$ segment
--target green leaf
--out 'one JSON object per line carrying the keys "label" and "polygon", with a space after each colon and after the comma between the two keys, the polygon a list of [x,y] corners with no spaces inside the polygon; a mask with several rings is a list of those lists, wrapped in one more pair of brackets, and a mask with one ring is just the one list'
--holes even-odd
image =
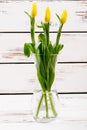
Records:
{"label": "green leaf", "polygon": [[37,49],[39,54],[41,55],[42,53],[42,43],[39,44]]}
{"label": "green leaf", "polygon": [[31,17],[28,12],[24,11],[27,16],[30,17],[31,20]]}
{"label": "green leaf", "polygon": [[63,44],[59,44],[59,51],[61,51],[63,49],[64,45]]}
{"label": "green leaf", "polygon": [[29,47],[31,52],[34,53],[35,53],[35,48],[33,47],[35,47],[33,43],[29,43]]}
{"label": "green leaf", "polygon": [[50,91],[55,77],[55,69],[56,57],[57,56],[54,55],[50,56],[48,61],[47,70],[48,80],[47,81],[48,91]]}
{"label": "green leaf", "polygon": [[57,17],[60,22],[61,22],[60,18],[58,14],[56,14]]}
{"label": "green leaf", "polygon": [[36,64],[37,72],[37,76],[42,88],[43,88],[44,91],[46,88],[45,78],[46,74],[43,62],[41,55],[36,55]]}
{"label": "green leaf", "polygon": [[37,72],[38,79],[41,85],[43,91],[47,90],[46,89],[45,86],[44,79],[41,75],[40,71],[38,69]]}
{"label": "green leaf", "polygon": [[50,90],[54,81],[55,77],[55,72],[53,67],[54,67],[53,65],[51,68],[50,66],[49,73],[49,77],[50,75],[49,82],[49,90]]}
{"label": "green leaf", "polygon": [[48,53],[53,54],[53,49],[54,49],[52,45],[53,44],[50,44],[48,45],[49,51],[50,52]]}
{"label": "green leaf", "polygon": [[35,25],[39,28],[43,28],[43,26],[41,25]]}
{"label": "green leaf", "polygon": [[40,42],[45,43],[45,35],[42,33],[41,32],[38,36],[39,43]]}
{"label": "green leaf", "polygon": [[30,50],[29,43],[25,43],[24,46],[24,52],[25,56],[29,57],[30,55]]}
{"label": "green leaf", "polygon": [[54,46],[54,53],[57,54],[63,49],[64,45],[62,44],[58,44]]}
{"label": "green leaf", "polygon": [[39,48],[37,48],[40,55],[42,55],[43,53],[43,56],[45,52],[45,48],[44,44],[41,43],[43,42],[41,42],[38,47]]}

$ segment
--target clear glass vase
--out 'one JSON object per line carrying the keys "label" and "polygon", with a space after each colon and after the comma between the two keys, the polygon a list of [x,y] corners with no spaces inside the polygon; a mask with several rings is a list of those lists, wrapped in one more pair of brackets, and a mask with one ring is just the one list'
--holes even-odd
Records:
{"label": "clear glass vase", "polygon": [[53,90],[49,92],[48,91],[44,92],[41,90],[36,90],[38,91],[34,91],[33,95],[32,106],[32,110],[34,119],[38,122],[49,122],[57,118],[58,117],[59,107],[59,101],[58,94],[57,92]]}
{"label": "clear glass vase", "polygon": [[35,59],[36,73],[36,80],[35,87],[34,91],[35,89],[33,96],[32,106],[33,116],[36,121],[41,122],[48,122],[57,118],[58,114],[59,103],[57,91],[56,93],[54,86],[56,86],[54,80],[55,82],[56,74],[56,67],[57,59],[57,55],[55,54],[51,55],[53,54],[48,55],[46,54],[42,55],[38,54],[39,55],[35,55]]}

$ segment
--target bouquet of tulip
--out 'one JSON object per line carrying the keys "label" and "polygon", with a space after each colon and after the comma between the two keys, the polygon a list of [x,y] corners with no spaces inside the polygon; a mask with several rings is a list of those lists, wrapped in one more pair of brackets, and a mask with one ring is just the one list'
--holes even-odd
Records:
{"label": "bouquet of tulip", "polygon": [[[59,43],[60,38],[62,29],[63,26],[66,21],[67,17],[67,12],[65,9],[63,12],[61,16],[60,17],[57,13],[56,15],[60,23],[60,25],[57,34],[56,40],[54,44],[53,45],[50,39],[50,32],[49,34],[50,26],[51,12],[49,7],[46,8],[45,15],[43,23],[39,26],[36,27],[41,28],[43,29],[43,33],[39,33],[38,38],[38,45],[36,45],[35,36],[35,17],[37,14],[37,4],[34,2],[32,5],[31,14],[27,13],[29,12],[24,12],[29,16],[30,20],[30,25],[31,25],[30,29],[31,39],[31,43],[25,43],[24,46],[24,52],[25,56],[29,57],[32,53],[35,54],[36,61],[36,65],[37,75],[42,91],[42,94],[39,101],[35,115],[36,119],[38,117],[42,102],[44,101],[46,113],[46,118],[50,117],[49,116],[48,100],[49,97],[49,100],[50,104],[54,117],[56,117],[58,113],[57,112],[55,108],[55,106],[52,97],[51,91],[52,85],[54,81],[55,77],[55,67],[57,60],[57,56],[62,49],[63,49],[63,45]],[[48,93],[48,98],[47,97],[47,91]]]}

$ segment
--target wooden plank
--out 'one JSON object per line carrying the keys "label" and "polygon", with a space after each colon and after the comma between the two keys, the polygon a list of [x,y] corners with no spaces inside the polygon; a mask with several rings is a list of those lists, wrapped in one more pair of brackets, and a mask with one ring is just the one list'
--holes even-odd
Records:
{"label": "wooden plank", "polygon": [[37,127],[38,130],[42,130],[40,129],[45,130],[43,129],[47,130],[50,129],[51,130],[56,129],[54,130],[58,129],[63,130],[61,129],[67,130],[71,130],[69,129],[74,130],[72,129],[77,130],[78,129],[79,130],[83,130],[81,129],[86,130],[87,129],[86,126],[84,126],[77,124],[73,124],[75,125],[71,124],[69,125],[65,124],[61,125],[61,124],[58,125],[57,123],[57,127],[55,124],[53,125],[54,124],[50,125],[50,123],[43,124],[41,123],[26,123],[28,124],[24,123],[19,124],[21,123],[13,123],[9,125],[9,122],[8,124],[6,123],[4,124],[2,124],[0,125],[1,129],[6,129],[13,130],[11,129],[15,130],[16,129],[23,130],[27,129],[25,130],[31,129],[36,130]]}
{"label": "wooden plank", "polygon": [[[58,29],[59,23],[55,15],[55,13],[57,13],[61,14],[62,10],[66,8],[68,10],[69,14],[68,20],[66,24],[64,26],[63,31],[87,31],[87,0],[83,1],[77,1],[79,0],[71,1],[73,0],[68,1],[62,0],[60,1],[37,1],[38,6],[39,10],[38,17],[36,19],[36,23],[39,24],[43,21],[44,11],[46,6],[49,5],[51,9],[52,14],[51,25],[51,31],[57,31]],[[11,1],[12,0],[8,1],[7,0],[5,1],[1,1],[0,4],[0,31],[29,31],[29,20],[27,16],[25,15],[24,11],[26,11],[30,12],[32,1],[33,0],[29,0],[23,1],[25,0],[17,1],[19,0]],[[40,29],[36,28],[36,32],[37,31]]]}
{"label": "wooden plank", "polygon": [[[1,64],[0,67],[0,93],[31,93],[34,91],[32,90],[38,89],[35,87],[39,87],[39,83],[38,85],[36,77],[36,72],[35,65],[29,64]],[[52,88],[54,88],[59,92],[87,92],[87,64],[58,64],[56,68],[56,74],[55,81]]]}
{"label": "wooden plank", "polygon": [[[24,34],[16,33],[18,34],[13,33],[9,34],[2,34],[4,33],[0,34],[0,63],[5,62],[3,63],[8,62],[28,62],[34,59],[30,58],[26,58],[24,55],[23,51],[23,47],[25,42],[30,42],[31,40],[29,36],[30,36],[30,34],[22,33]],[[64,48],[60,54],[58,58],[58,61],[61,62],[79,62],[77,61],[83,62],[87,61],[87,33],[79,33],[81,34],[77,33],[73,34],[74,33],[68,33],[66,34],[62,34],[61,38],[60,43],[63,43],[64,44]],[[53,43],[55,43],[56,35],[55,33],[51,33],[50,36],[51,39]],[[37,36],[39,34],[36,34],[36,38]],[[37,42],[37,39],[36,40]]]}
{"label": "wooden plank", "polygon": [[[11,129],[15,130],[16,129],[22,130],[26,129],[31,129],[35,130],[37,127],[39,130],[43,129],[42,130],[46,129],[47,130],[49,128],[50,130],[55,129],[55,130],[59,128],[61,130],[78,130],[76,129],[83,130],[81,129],[86,130],[87,128],[87,94],[85,95],[59,95],[60,105],[61,106],[60,109],[58,119],[53,122],[48,123],[44,124],[40,123],[35,123],[35,122],[32,117],[31,106],[32,96],[26,95],[19,95],[13,96],[15,95],[5,96],[7,95],[3,96],[0,95],[0,128],[6,129],[8,128],[9,130]],[[6,125],[3,124],[7,123],[6,124]]]}

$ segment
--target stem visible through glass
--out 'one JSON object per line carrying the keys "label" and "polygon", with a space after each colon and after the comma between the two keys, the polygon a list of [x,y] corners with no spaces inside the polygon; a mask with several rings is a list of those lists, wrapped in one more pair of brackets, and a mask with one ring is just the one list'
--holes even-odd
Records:
{"label": "stem visible through glass", "polygon": [[46,118],[48,118],[48,105],[47,96],[45,92],[44,96],[45,102],[46,114]]}
{"label": "stem visible through glass", "polygon": [[55,109],[55,105],[53,101],[52,94],[53,93],[48,93],[49,97],[50,104],[52,109],[52,111],[55,117],[58,115],[58,114]]}
{"label": "stem visible through glass", "polygon": [[[49,116],[49,112],[48,101],[49,101],[50,101],[50,105],[53,113],[55,117],[59,114],[56,112],[55,105],[52,98],[53,98],[52,95],[52,93],[48,92],[44,92],[46,93],[42,93],[42,94],[39,101],[36,112],[35,117],[38,117],[40,110],[43,99],[44,99],[45,103],[46,114],[46,118],[50,117]],[[49,96],[49,100],[48,99],[47,96]]]}
{"label": "stem visible through glass", "polygon": [[38,105],[36,112],[36,113],[35,117],[39,117],[38,116],[40,109],[42,102],[43,98],[43,94],[42,94],[39,102]]}

